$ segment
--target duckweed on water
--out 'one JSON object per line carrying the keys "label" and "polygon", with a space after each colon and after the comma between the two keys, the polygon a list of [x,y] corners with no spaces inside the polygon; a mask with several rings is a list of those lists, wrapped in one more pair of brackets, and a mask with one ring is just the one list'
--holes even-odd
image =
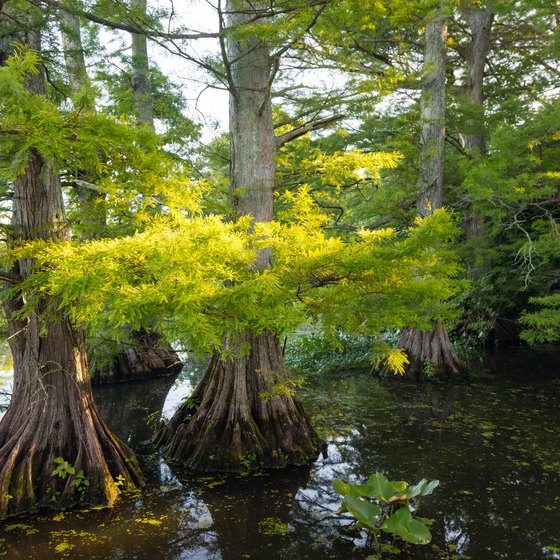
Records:
{"label": "duckweed on water", "polygon": [[[312,467],[261,472],[256,476],[202,475],[167,466],[156,456],[142,456],[148,483],[141,493],[125,496],[114,509],[74,511],[19,520],[10,520],[0,529],[1,557],[31,560],[84,559],[115,560],[119,558],[179,560],[183,558],[237,560],[244,558],[255,560],[364,560],[368,553],[360,533],[341,533],[342,520],[335,513],[341,502],[331,486],[334,478],[357,484],[376,471],[393,480],[440,479],[439,489],[422,503],[420,515],[436,521],[430,527],[432,543],[406,551],[406,560],[498,560],[504,558],[527,560],[552,560],[559,555],[560,543],[557,532],[560,503],[560,443],[556,434],[560,419],[560,379],[513,379],[509,369],[505,378],[490,377],[475,383],[424,384],[374,380],[370,375],[345,372],[322,376],[309,376],[302,397],[327,442],[327,454],[319,456]],[[130,387],[110,388],[106,419],[122,438],[132,443],[145,441],[148,435],[143,429],[130,428],[142,419],[121,416],[125,399],[134,397]],[[99,388],[97,398],[103,411],[104,388]],[[404,558],[384,550],[382,559]],[[58,552],[55,547],[66,544],[74,546]],[[161,402],[149,409],[164,409]]]}

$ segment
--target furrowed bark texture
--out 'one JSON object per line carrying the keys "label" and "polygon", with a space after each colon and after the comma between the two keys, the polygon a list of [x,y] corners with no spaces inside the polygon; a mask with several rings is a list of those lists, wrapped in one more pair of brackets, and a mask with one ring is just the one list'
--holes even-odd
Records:
{"label": "furrowed bark texture", "polygon": [[[461,135],[464,149],[472,157],[485,157],[487,153],[484,104],[484,76],[488,54],[491,48],[491,34],[494,18],[494,14],[488,9],[466,9],[463,13],[471,32],[471,41],[466,51],[467,75],[466,88],[466,101],[470,107],[471,117],[465,121],[465,132]],[[467,242],[479,239],[484,233],[484,221],[475,211],[470,203],[465,210],[465,233]],[[476,264],[476,254],[472,262],[467,262],[467,270],[470,278],[475,279],[481,275],[482,269]]]}
{"label": "furrowed bark texture", "polygon": [[445,125],[445,72],[447,29],[446,17],[439,13],[427,19],[425,31],[425,41],[423,83],[420,103],[421,117],[421,146],[418,183],[419,191],[417,206],[419,215],[423,217],[430,215],[437,209],[441,208],[443,204],[443,181],[444,159]]}
{"label": "furrowed bark texture", "polygon": [[[3,302],[8,322],[8,338],[14,361],[14,389],[10,405],[0,424],[0,517],[31,511],[41,506],[64,507],[76,502],[105,505],[111,505],[120,491],[115,480],[118,476],[125,488],[141,484],[142,479],[133,453],[112,435],[99,415],[92,398],[83,333],[75,329],[61,310],[56,317],[50,315],[58,303],[45,297],[39,300],[33,310],[23,318],[15,315],[22,309],[22,300],[16,293]],[[11,241],[18,242],[36,239],[63,240],[68,238],[60,182],[51,163],[35,150],[31,150],[25,171],[13,181],[14,197]],[[78,484],[75,475],[53,476],[58,456],[66,461],[90,483]],[[45,94],[44,76],[41,69],[26,83],[32,94]],[[26,279],[33,271],[33,261],[21,259],[14,266],[14,272]],[[26,43],[40,52],[40,34],[36,31],[27,31]]]}
{"label": "furrowed bark texture", "polygon": [[[134,98],[138,121],[148,125],[153,128],[154,123],[153,112],[153,99],[151,89],[149,62],[147,47],[147,39],[145,35],[136,33],[131,33],[132,47],[132,56],[131,60],[133,73],[132,80]],[[139,19],[146,19],[146,14],[147,4],[146,0],[131,0],[131,9],[135,11],[136,15]]]}
{"label": "furrowed bark texture", "polygon": [[[443,206],[443,183],[445,128],[445,79],[447,28],[447,21],[445,16],[439,9],[426,20],[425,35],[424,66],[423,82],[420,105],[421,115],[421,147],[419,167],[419,192],[417,204],[418,213],[422,218],[430,215]],[[421,377],[425,366],[431,363],[437,375],[442,375],[447,372],[457,373],[460,366],[459,359],[446,331],[440,323],[435,323],[433,331],[423,331],[413,328],[404,330],[397,346],[404,349],[410,361],[407,367],[407,373],[417,379]]]}
{"label": "furrowed bark texture", "polygon": [[438,377],[444,377],[450,374],[459,374],[462,370],[462,364],[445,328],[438,322],[432,331],[424,331],[414,328],[404,330],[397,346],[405,350],[410,361],[407,370],[410,375],[417,379],[421,377],[426,366],[434,369],[432,373]]}
{"label": "furrowed bark texture", "polygon": [[[278,339],[269,333],[259,335],[242,335],[232,345],[232,358],[223,359],[217,354],[213,356],[200,383],[191,398],[191,402],[201,404],[179,408],[167,426],[169,442],[165,452],[168,458],[196,469],[234,472],[257,468],[275,468],[290,465],[304,465],[315,458],[319,442],[299,399],[294,395],[273,395],[274,387],[285,383],[289,380]],[[243,355],[243,346],[250,346],[249,355]]]}
{"label": "furrowed bark texture", "polygon": [[[217,354],[212,357],[204,376],[192,398],[201,405],[196,410],[187,406],[179,409],[160,437],[160,442],[169,442],[165,452],[169,458],[198,469],[222,471],[236,471],[262,467],[270,468],[304,464],[316,457],[319,441],[298,398],[289,392],[269,396],[275,387],[290,384],[278,338],[267,331],[258,335],[248,332],[240,332],[227,342],[231,353],[229,358],[222,358]],[[271,90],[272,62],[266,43],[255,35],[239,43],[229,38],[226,64],[230,78],[231,185],[236,216],[250,215],[257,221],[271,221],[274,211],[275,142],[270,95]],[[251,19],[256,4],[243,2],[227,2],[228,23],[231,28]],[[262,251],[253,266],[258,270],[271,265],[271,253]]]}

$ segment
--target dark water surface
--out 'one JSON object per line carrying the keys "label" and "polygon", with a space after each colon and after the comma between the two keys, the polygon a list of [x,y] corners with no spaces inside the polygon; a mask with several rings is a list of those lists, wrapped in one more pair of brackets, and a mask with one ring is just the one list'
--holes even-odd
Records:
{"label": "dark water surface", "polygon": [[334,513],[340,502],[332,490],[333,478],[364,482],[372,472],[384,472],[389,478],[416,482],[424,477],[440,479],[441,485],[421,506],[421,515],[435,519],[432,545],[405,549],[400,555],[382,557],[409,559],[560,559],[560,370],[558,356],[529,354],[526,350],[514,349],[495,354],[485,368],[490,373],[474,382],[420,385],[406,382],[373,380],[367,373],[341,373],[309,378],[302,396],[315,423],[328,442],[328,453],[306,468],[231,477],[203,475],[171,468],[151,452],[146,417],[157,409],[169,414],[196,382],[199,372],[187,369],[176,382],[170,378],[96,388],[96,398],[111,427],[140,453],[148,483],[140,493],[125,497],[115,508],[84,512],[77,511],[13,519],[0,526],[0,557],[24,560],[62,558],[177,560],[273,560],[277,559],[340,560],[361,560],[374,551],[364,548],[364,538],[340,530],[346,522]]}

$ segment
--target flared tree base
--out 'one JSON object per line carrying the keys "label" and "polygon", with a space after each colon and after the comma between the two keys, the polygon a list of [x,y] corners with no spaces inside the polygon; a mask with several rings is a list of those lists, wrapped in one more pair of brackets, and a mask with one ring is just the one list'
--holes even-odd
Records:
{"label": "flared tree base", "polygon": [[405,373],[415,379],[419,379],[423,377],[431,377],[444,378],[461,373],[465,369],[445,329],[440,323],[436,323],[432,331],[423,331],[413,328],[403,330],[397,346],[405,351],[409,360]]}
{"label": "flared tree base", "polygon": [[[232,345],[232,357],[222,358],[216,353],[212,358],[196,391],[177,411],[169,423],[161,428],[157,440],[164,449],[167,458],[195,469],[210,471],[238,472],[257,468],[278,468],[290,465],[304,465],[315,459],[320,445],[320,441],[294,391],[294,387],[285,368],[281,349],[276,336],[267,333],[257,336],[246,334],[238,337]],[[243,348],[250,348],[248,354],[243,352]]]}
{"label": "flared tree base", "polygon": [[114,357],[106,364],[104,359],[95,360],[91,368],[91,380],[93,384],[113,383],[143,379],[151,377],[168,375],[176,373],[181,369],[183,365],[178,355],[169,344],[163,341],[160,334],[143,330],[134,333],[133,339],[130,344],[120,346]]}
{"label": "flared tree base", "polygon": [[31,512],[43,507],[62,509],[79,504],[109,506],[122,490],[134,488],[142,484],[142,476],[133,452],[111,433],[99,415],[88,390],[85,394],[76,385],[63,387],[58,386],[63,390],[58,397],[52,393],[35,395],[35,401],[18,397],[17,390],[6,414],[0,423],[0,519],[7,516]]}

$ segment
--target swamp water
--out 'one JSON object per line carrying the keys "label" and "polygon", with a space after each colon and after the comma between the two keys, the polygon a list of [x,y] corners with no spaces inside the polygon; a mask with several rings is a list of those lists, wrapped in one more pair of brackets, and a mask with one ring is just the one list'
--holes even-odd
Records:
{"label": "swamp water", "polygon": [[342,531],[349,521],[334,514],[341,500],[332,490],[333,478],[363,483],[373,472],[384,472],[390,479],[417,482],[422,478],[439,479],[442,484],[421,504],[420,515],[434,519],[432,544],[407,548],[397,556],[383,554],[383,558],[422,559],[560,559],[560,373],[558,356],[529,355],[524,349],[501,351],[486,368],[489,373],[476,381],[445,384],[374,380],[369,374],[347,372],[309,377],[302,397],[318,428],[328,443],[328,450],[311,467],[230,477],[205,475],[171,468],[152,453],[146,420],[150,413],[162,409],[168,417],[183,397],[190,393],[201,372],[187,368],[176,381],[169,378],[95,388],[97,402],[113,430],[138,451],[148,483],[141,492],[124,497],[115,508],[84,512],[76,511],[10,519],[0,525],[0,558],[34,560],[60,559],[251,560],[362,560],[372,553],[359,534]]}

